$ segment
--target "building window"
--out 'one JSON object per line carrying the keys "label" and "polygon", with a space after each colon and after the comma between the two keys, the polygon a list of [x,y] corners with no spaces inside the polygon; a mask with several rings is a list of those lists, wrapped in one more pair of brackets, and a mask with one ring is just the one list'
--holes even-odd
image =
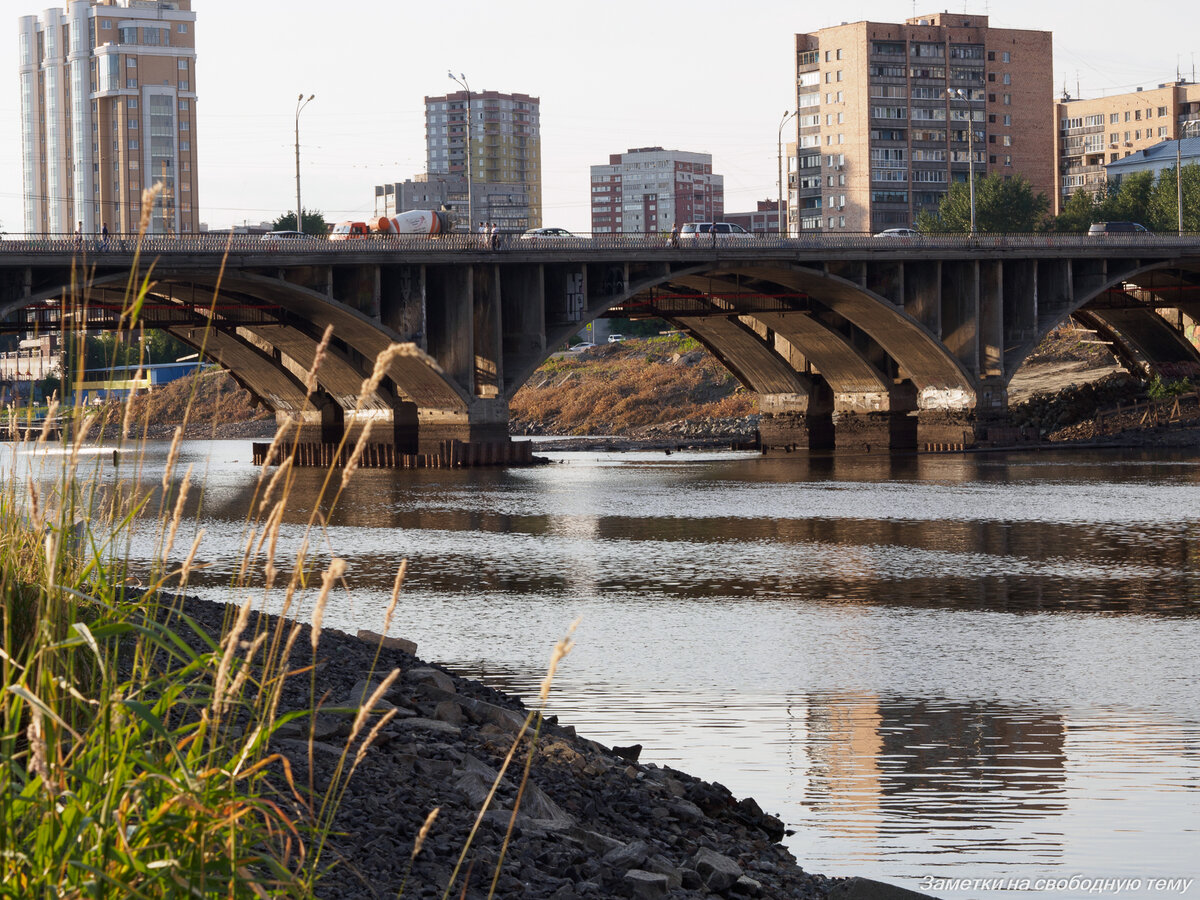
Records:
{"label": "building window", "polygon": [[129,144],[129,151],[135,151],[139,150],[139,141],[136,139],[130,139]]}
{"label": "building window", "polygon": [[1005,114],[1003,117],[1003,124],[1006,126],[1012,126],[1012,118],[1010,114]]}
{"label": "building window", "polygon": [[1011,105],[1011,94],[1005,93],[1003,96],[1003,105]]}
{"label": "building window", "polygon": [[137,89],[137,78],[128,78],[126,85],[127,89]]}
{"label": "building window", "polygon": [[179,147],[180,151],[190,151],[190,141],[184,140],[180,140]]}
{"label": "building window", "polygon": [[1168,108],[1165,106],[1159,106],[1158,109],[1158,117],[1164,117],[1168,115]]}
{"label": "building window", "polygon": [[130,119],[129,121],[128,128],[131,130],[138,130],[138,119]]}
{"label": "building window", "polygon": [[836,59],[838,60],[842,60],[843,58],[843,50],[841,49],[837,49],[836,52]]}
{"label": "building window", "polygon": [[126,104],[127,109],[136,109],[138,105],[138,98],[132,97],[127,99]]}
{"label": "building window", "polygon": [[189,81],[184,79],[180,79],[178,86],[179,91],[189,91]]}
{"label": "building window", "polygon": [[184,111],[189,110],[190,106],[190,101],[187,99],[179,99],[179,110]]}
{"label": "building window", "polygon": [[188,60],[184,58],[180,58],[178,61],[178,69],[182,71],[187,71],[188,67]]}
{"label": "building window", "polygon": [[1010,73],[1003,73],[1003,84],[1007,85],[1011,85],[1012,82]]}
{"label": "building window", "polygon": [[137,64],[137,59],[133,56],[127,56],[127,68],[136,68]]}
{"label": "building window", "polygon": [[1012,156],[1007,154],[1004,158],[1004,166],[1008,167],[1012,167]]}
{"label": "building window", "polygon": [[180,122],[179,127],[180,131],[189,131],[189,121],[183,118]]}
{"label": "building window", "polygon": [[177,26],[177,32],[181,34],[186,34],[188,31],[188,25],[185,23],[179,23]]}
{"label": "building window", "polygon": [[1011,63],[1011,53],[1006,51],[1002,53],[1002,62],[1007,63]]}

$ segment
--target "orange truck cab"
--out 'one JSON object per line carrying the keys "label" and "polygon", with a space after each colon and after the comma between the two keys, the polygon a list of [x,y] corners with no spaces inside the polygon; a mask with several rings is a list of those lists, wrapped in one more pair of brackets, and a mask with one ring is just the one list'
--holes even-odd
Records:
{"label": "orange truck cab", "polygon": [[370,230],[365,222],[344,221],[335,225],[329,236],[329,240],[344,240],[362,238],[370,237]]}

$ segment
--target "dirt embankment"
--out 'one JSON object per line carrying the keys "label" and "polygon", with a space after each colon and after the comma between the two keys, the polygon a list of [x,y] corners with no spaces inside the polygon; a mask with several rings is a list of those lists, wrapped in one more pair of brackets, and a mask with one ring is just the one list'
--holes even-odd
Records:
{"label": "dirt embankment", "polygon": [[185,436],[191,438],[252,438],[273,436],[276,426],[274,415],[271,411],[255,406],[249,392],[241,388],[227,372],[215,370],[206,370],[155,389],[134,399],[132,409],[133,420],[137,423],[136,432],[152,438],[170,436],[178,425],[187,421]]}

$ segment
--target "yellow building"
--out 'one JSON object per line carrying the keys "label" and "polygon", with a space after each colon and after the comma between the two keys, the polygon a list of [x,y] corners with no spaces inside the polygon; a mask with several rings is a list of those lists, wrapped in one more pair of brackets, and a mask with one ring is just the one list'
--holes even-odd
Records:
{"label": "yellow building", "polygon": [[1200,85],[1183,81],[1162,84],[1155,88],[1088,100],[1076,100],[1065,97],[1054,105],[1054,119],[1057,126],[1055,188],[1055,212],[1059,212],[1066,200],[1080,188],[1102,193],[1106,188],[1105,166],[1167,140],[1175,140],[1185,136],[1197,136],[1196,126],[1187,124],[1200,120]]}
{"label": "yellow building", "polygon": [[112,234],[137,231],[143,189],[159,182],[163,185],[149,229],[157,234],[198,232],[196,145],[195,17],[189,0],[72,0],[66,9],[53,9],[20,18],[18,30],[25,231],[31,234],[97,234],[106,226]]}

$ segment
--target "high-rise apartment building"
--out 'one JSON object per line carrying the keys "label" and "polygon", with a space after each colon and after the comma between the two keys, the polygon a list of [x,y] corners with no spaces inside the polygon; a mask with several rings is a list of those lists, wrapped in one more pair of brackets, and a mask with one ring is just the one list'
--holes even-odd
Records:
{"label": "high-rise apartment building", "polygon": [[[468,106],[470,110],[470,201],[474,219],[497,223],[502,230],[515,231],[542,226],[542,199],[540,149],[540,99],[523,94],[505,94],[493,91],[473,92],[460,91],[443,96],[425,98],[428,176],[467,176]],[[461,223],[466,224],[466,210],[455,209]]]}
{"label": "high-rise apartment building", "polygon": [[149,229],[157,234],[199,231],[196,156],[195,16],[189,0],[72,0],[66,9],[47,9],[41,15],[20,17],[18,32],[25,229],[27,233],[98,233],[105,224],[114,234],[138,230],[143,188],[162,183]]}
{"label": "high-rise apartment building", "polygon": [[796,231],[869,232],[912,224],[921,210],[934,211],[953,181],[967,181],[972,164],[976,179],[990,173],[1024,176],[1036,192],[1052,193],[1054,186],[1052,104],[1052,40],[1050,32],[991,28],[987,16],[939,13],[907,19],[904,24],[856,22],[796,36],[797,110],[797,155],[789,164],[789,229]]}
{"label": "high-rise apartment building", "polygon": [[1200,85],[1183,81],[1161,84],[1153,90],[1142,90],[1090,100],[1076,100],[1065,97],[1054,105],[1054,120],[1057,126],[1055,186],[1055,212],[1059,211],[1070,195],[1081,189],[1103,192],[1106,187],[1106,165],[1147,149],[1165,140],[1174,140],[1184,136],[1197,135],[1196,126],[1186,124],[1200,120]]}
{"label": "high-rise apartment building", "polygon": [[652,147],[645,147],[610,155],[609,164],[591,166],[591,229],[593,234],[626,233],[668,233],[676,223],[722,220],[724,210],[723,176],[712,174],[712,155]]}

